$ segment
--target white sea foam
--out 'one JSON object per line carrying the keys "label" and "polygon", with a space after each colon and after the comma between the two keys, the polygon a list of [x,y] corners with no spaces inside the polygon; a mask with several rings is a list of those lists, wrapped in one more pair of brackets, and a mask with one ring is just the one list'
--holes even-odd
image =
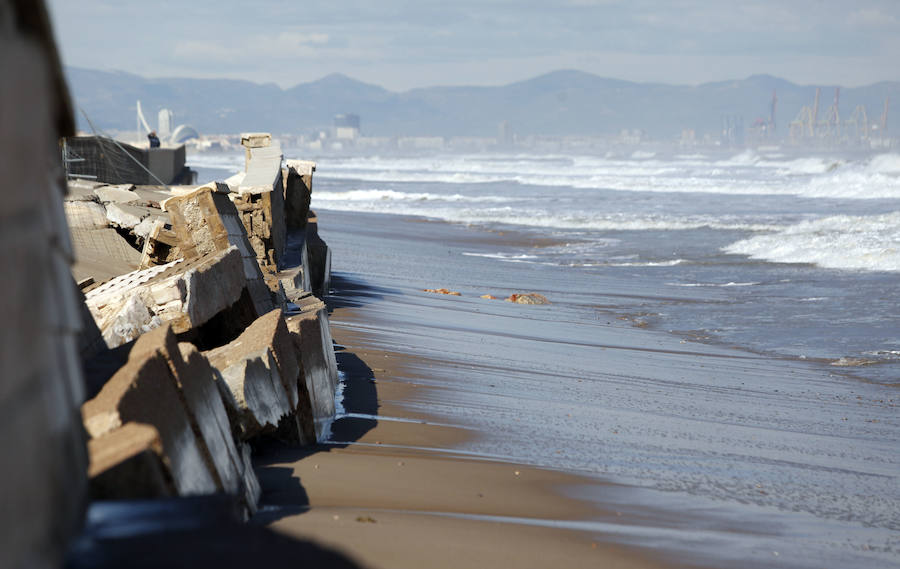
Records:
{"label": "white sea foam", "polygon": [[698,157],[664,160],[655,158],[621,159],[586,156],[550,156],[539,159],[520,156],[498,156],[490,157],[454,156],[431,158],[353,158],[324,163],[317,173],[318,177],[378,182],[465,184],[486,184],[504,182],[522,185],[627,191],[767,195],[793,195],[815,198],[867,199],[900,197],[900,154],[880,155],[866,161],[847,162],[814,156],[780,161],[748,150],[727,159],[711,161]]}
{"label": "white sea foam", "polygon": [[762,284],[759,282],[738,282],[716,283],[675,283],[671,282],[666,284],[669,286],[685,287],[689,288],[700,287],[739,287],[756,286]]}
{"label": "white sea foam", "polygon": [[516,255],[500,253],[485,253],[463,252],[463,256],[481,257],[502,260],[528,260],[537,259],[538,257],[534,255],[522,254]]}
{"label": "white sea foam", "polygon": [[682,230],[706,228],[728,230],[759,231],[772,231],[782,228],[780,224],[760,223],[756,220],[729,215],[717,216],[704,215],[674,216],[647,214],[635,215],[597,211],[553,208],[552,200],[534,198],[523,202],[497,196],[471,196],[408,193],[391,190],[361,190],[339,193],[313,193],[313,207],[343,211],[360,211],[429,217],[446,221],[473,224],[501,223],[532,227],[554,228],[572,230],[640,231],[645,230]]}
{"label": "white sea foam", "polygon": [[726,253],[746,255],[751,258],[782,263],[811,263],[825,268],[848,269],[860,269],[880,271],[900,271],[900,211],[874,216],[834,216],[799,223],[769,234],[758,235],[735,242],[723,248]]}
{"label": "white sea foam", "polygon": [[384,201],[432,201],[477,203],[482,202],[499,203],[512,201],[510,197],[494,196],[485,196],[454,194],[444,194],[415,192],[406,192],[383,189],[360,189],[344,192],[315,192],[315,198],[321,202],[361,202]]}

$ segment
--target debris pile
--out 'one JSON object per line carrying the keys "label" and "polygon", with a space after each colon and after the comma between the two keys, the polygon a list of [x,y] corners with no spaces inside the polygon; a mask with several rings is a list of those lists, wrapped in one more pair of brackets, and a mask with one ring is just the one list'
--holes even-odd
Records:
{"label": "debris pile", "polygon": [[88,436],[90,491],[93,498],[140,498],[224,493],[239,497],[248,515],[255,511],[260,489],[250,462],[250,444],[264,436],[302,445],[312,444],[325,435],[334,413],[337,370],[324,303],[312,294],[328,292],[331,253],[316,231],[315,213],[308,211],[314,163],[288,161],[285,168],[280,148],[265,134],[245,135],[247,170],[237,178],[198,187],[148,187],[73,181],[63,207],[75,242],[74,275],[85,297],[85,329],[82,356],[87,359],[89,398],[82,407],[82,418]]}

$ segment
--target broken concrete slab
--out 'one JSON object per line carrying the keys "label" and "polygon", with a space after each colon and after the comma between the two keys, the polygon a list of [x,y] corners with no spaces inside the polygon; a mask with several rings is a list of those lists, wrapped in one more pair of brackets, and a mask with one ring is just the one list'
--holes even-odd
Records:
{"label": "broken concrete slab", "polygon": [[[237,194],[232,193],[230,196],[238,212],[258,262],[262,268],[270,267],[274,269],[281,263],[284,256],[286,237],[283,196],[281,191],[266,190],[258,193],[248,192]],[[280,185],[280,177],[276,184]]]}
{"label": "broken concrete slab", "polygon": [[162,218],[148,218],[135,228],[135,232],[142,232],[146,229],[145,224],[150,226],[144,241],[139,268],[144,269],[168,263],[184,257],[181,253],[177,236],[172,229],[171,223]]}
{"label": "broken concrete slab", "polygon": [[109,224],[120,228],[132,230],[135,234],[141,236],[137,227],[143,223],[142,237],[146,237],[156,220],[160,220],[165,223],[169,223],[169,216],[160,209],[156,208],[137,205],[130,203],[109,203],[106,208],[106,216]]}
{"label": "broken concrete slab", "polygon": [[[200,449],[221,491],[235,495],[246,495],[246,487],[257,485],[254,471],[246,471],[241,454],[232,437],[232,428],[220,392],[220,387],[216,385],[218,375],[203,355],[191,344],[178,342],[170,325],[164,325],[138,338],[132,348],[128,358],[135,358],[147,353],[159,353],[164,356],[186,407],[193,432],[200,444]],[[256,510],[256,502],[246,504],[251,513]]]}
{"label": "broken concrete slab", "polygon": [[101,202],[106,203],[123,203],[136,202],[141,200],[139,195],[133,191],[134,185],[130,184],[124,184],[120,185],[110,185],[98,187],[94,189],[94,193]]}
{"label": "broken concrete slab", "polygon": [[288,160],[287,165],[282,171],[282,177],[284,189],[284,196],[285,224],[288,229],[304,229],[308,218],[311,195],[312,174],[315,170],[315,163]]}
{"label": "broken concrete slab", "polygon": [[334,415],[335,409],[334,396],[338,382],[337,367],[325,304],[314,296],[308,295],[295,300],[298,312],[287,317],[286,323],[299,353],[306,387],[309,394],[313,417],[315,422],[317,439],[321,439],[328,424]]}
{"label": "broken concrete slab", "polygon": [[264,147],[248,148],[248,160],[246,166],[246,174],[239,186],[239,193],[256,193],[277,190],[283,191],[281,184],[281,171],[283,156],[280,146],[276,144]]}
{"label": "broken concrete slab", "polygon": [[101,436],[88,441],[90,490],[91,498],[95,500],[146,499],[175,496],[177,492],[164,455],[162,442],[158,431],[153,425],[130,422]]}
{"label": "broken concrete slab", "polygon": [[254,353],[243,353],[240,348],[240,340],[205,353],[209,361],[220,373],[230,395],[225,400],[234,430],[235,437],[245,441],[265,432],[274,432],[283,418],[291,414],[290,402],[283,386],[272,351],[267,347]]}
{"label": "broken concrete slab", "polygon": [[318,220],[316,214],[311,209],[306,228],[306,246],[308,257],[309,279],[312,292],[320,297],[328,294],[330,288],[331,250],[318,234]]}
{"label": "broken concrete slab", "polygon": [[133,187],[132,191],[139,196],[141,204],[155,208],[161,208],[160,203],[172,196],[172,194],[163,187],[157,186],[139,186],[141,185]]}
{"label": "broken concrete slab", "polygon": [[188,412],[175,386],[175,380],[163,355],[156,352],[144,352],[129,358],[128,362],[106,383],[97,395],[82,406],[82,415],[86,431],[94,438],[100,437],[130,422],[144,423],[154,426],[159,433],[164,455],[169,465],[175,489],[179,495],[207,494],[216,492],[217,486],[214,476],[207,465],[197,439],[191,427]]}
{"label": "broken concrete slab", "polygon": [[261,270],[237,210],[226,194],[202,187],[186,195],[170,198],[163,205],[170,214],[182,254],[187,258],[194,258],[216,251],[220,251],[233,245],[239,249],[249,292],[259,315],[265,314],[274,307],[270,293],[264,282]]}
{"label": "broken concrete slab", "polygon": [[301,368],[297,358],[296,345],[288,330],[281,311],[275,310],[259,318],[231,343],[206,353],[212,365],[220,371],[230,389],[232,396],[233,413],[239,420],[239,435],[244,440],[262,432],[273,432],[286,417],[295,423],[294,427],[288,429],[294,439],[303,444],[314,442],[315,438],[312,414],[309,398],[300,382]]}
{"label": "broken concrete slab", "polygon": [[203,324],[238,301],[246,284],[240,255],[236,248],[230,247],[225,250],[187,261],[178,261],[123,275],[87,292],[87,303],[110,348],[123,344],[158,326],[163,322],[170,322],[176,334],[186,332]]}
{"label": "broken concrete slab", "polygon": [[246,156],[245,159],[245,171],[247,171],[249,165],[251,148],[262,148],[270,146],[272,142],[272,138],[270,133],[241,133],[241,144],[245,149]]}
{"label": "broken concrete slab", "polygon": [[94,201],[65,201],[64,206],[65,215],[69,227],[73,229],[98,229],[108,227],[107,215],[105,208],[101,204]]}
{"label": "broken concrete slab", "polygon": [[133,271],[138,268],[141,258],[140,253],[131,246],[116,230],[107,227],[103,229],[82,229],[72,228],[71,233],[71,239],[75,255],[75,263],[72,268],[72,275],[79,281],[89,277],[93,278],[95,282],[102,282]]}

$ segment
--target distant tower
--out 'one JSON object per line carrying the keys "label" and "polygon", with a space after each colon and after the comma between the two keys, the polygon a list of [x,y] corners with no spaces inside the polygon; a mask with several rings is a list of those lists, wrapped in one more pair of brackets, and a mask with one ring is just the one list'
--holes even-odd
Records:
{"label": "distant tower", "polygon": [[510,124],[508,121],[504,121],[499,124],[498,129],[498,145],[508,147],[513,145],[514,139],[514,135]]}
{"label": "distant tower", "polygon": [[174,115],[172,111],[164,108],[159,111],[158,116],[158,135],[162,140],[168,139],[172,132],[174,121]]}
{"label": "distant tower", "polygon": [[768,133],[770,136],[775,134],[776,128],[776,119],[777,99],[777,95],[776,90],[773,89],[772,99],[770,106],[770,114],[768,128]]}

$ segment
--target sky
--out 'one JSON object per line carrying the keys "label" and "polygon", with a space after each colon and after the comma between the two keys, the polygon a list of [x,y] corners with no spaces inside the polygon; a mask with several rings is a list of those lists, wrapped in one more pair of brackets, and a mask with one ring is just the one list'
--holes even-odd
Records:
{"label": "sky", "polygon": [[324,0],[47,0],[63,60],[68,65],[92,69],[124,71],[148,77],[233,78],[290,87],[337,72],[396,91],[439,85],[497,85],[523,80],[557,69],[577,69],[606,77],[643,82],[690,84],[743,78],[760,73],[775,75],[800,84],[836,84],[849,87],[900,79],[900,0],[773,0],[747,1],[717,0]]}

